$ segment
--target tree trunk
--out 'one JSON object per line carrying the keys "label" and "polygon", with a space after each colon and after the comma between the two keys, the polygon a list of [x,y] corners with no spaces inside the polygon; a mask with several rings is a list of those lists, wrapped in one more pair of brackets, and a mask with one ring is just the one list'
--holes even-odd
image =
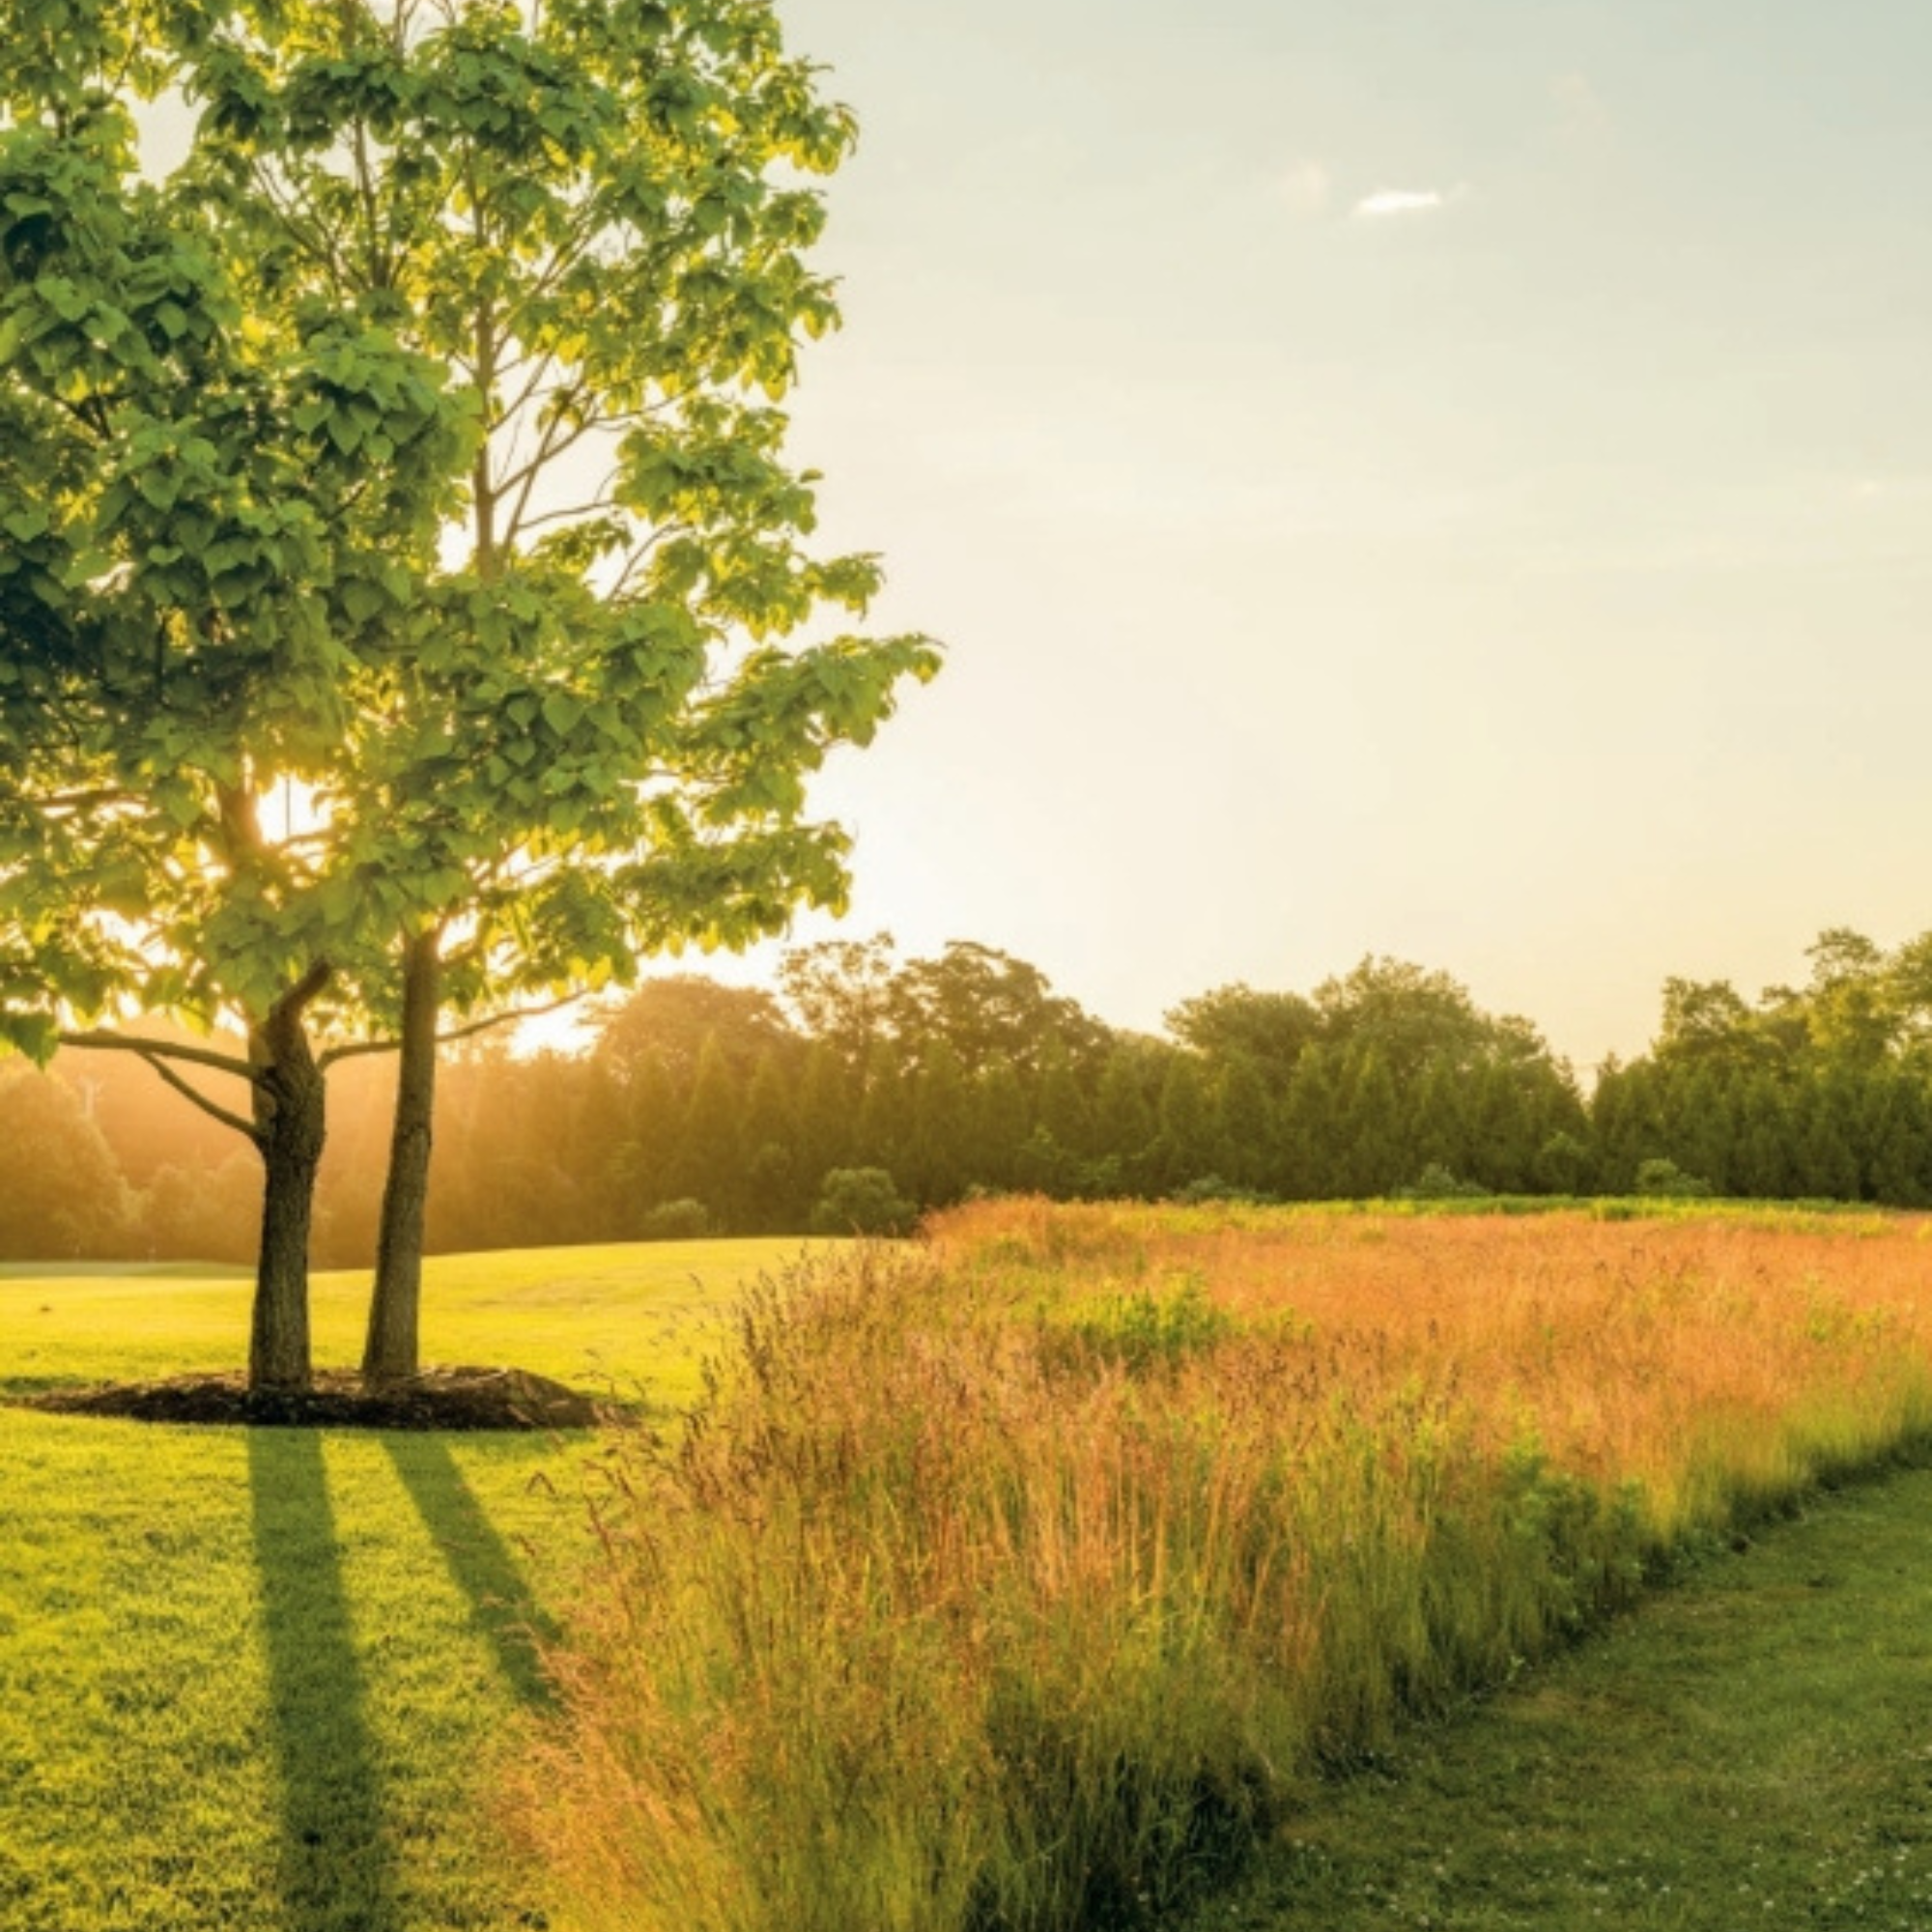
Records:
{"label": "tree trunk", "polygon": [[430,1160],[440,986],[439,934],[434,928],[409,942],[404,960],[404,999],[398,1082],[388,1168],[382,1208],[375,1282],[362,1365],[364,1380],[373,1383],[406,1379],[418,1373],[421,1272]]}
{"label": "tree trunk", "polygon": [[302,1012],[329,976],[327,967],[317,966],[274,1007],[250,1035],[256,1140],[267,1169],[262,1227],[251,1325],[249,1382],[251,1389],[302,1389],[310,1385],[311,1364],[308,1297],[308,1246],[315,1186],[326,1133],[326,1086],[306,1034]]}

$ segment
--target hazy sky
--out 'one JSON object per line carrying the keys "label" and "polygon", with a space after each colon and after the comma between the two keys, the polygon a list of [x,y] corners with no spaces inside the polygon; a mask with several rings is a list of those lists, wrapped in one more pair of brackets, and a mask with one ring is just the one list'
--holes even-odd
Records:
{"label": "hazy sky", "polygon": [[1793,980],[1818,928],[1847,923],[1889,945],[1932,925],[1932,9],[1916,0],[1354,0],[1345,7],[1295,0],[781,0],[792,45],[823,61],[865,127],[860,156],[833,182],[825,263],[843,276],[844,333],[807,352],[794,449],[821,469],[827,540],[884,553],[893,585],[880,616],[945,640],[949,669],[818,793],[859,831],[854,935],[886,924],[911,953],[964,936],[1018,952],[1107,1021],[1151,1029],[1178,999],[1231,980],[1302,989],[1375,951],[1453,972],[1488,1009],[1524,1012],[1581,1065],[1648,1040],[1664,975]]}

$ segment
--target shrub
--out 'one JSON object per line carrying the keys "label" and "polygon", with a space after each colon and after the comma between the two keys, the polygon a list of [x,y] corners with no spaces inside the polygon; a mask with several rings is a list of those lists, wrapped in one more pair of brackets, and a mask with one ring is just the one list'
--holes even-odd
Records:
{"label": "shrub", "polygon": [[1395,1198],[1402,1200],[1485,1199],[1489,1192],[1478,1183],[1462,1179],[1441,1163],[1432,1162],[1425,1167],[1414,1182],[1397,1191]]}
{"label": "shrub", "polygon": [[1638,1197],[1654,1199],[1687,1199],[1711,1197],[1715,1191],[1707,1180],[1684,1172],[1670,1159],[1653,1158],[1640,1163],[1635,1178],[1634,1191]]}
{"label": "shrub", "polygon": [[1178,1368],[1183,1361],[1236,1332],[1236,1322],[1209,1299],[1203,1276],[1192,1272],[1182,1278],[1179,1291],[1159,1296],[1144,1289],[1109,1298],[1097,1307],[1075,1314],[1063,1330],[1095,1360],[1117,1364],[1135,1376]]}
{"label": "shrub", "polygon": [[811,1213],[811,1229],[814,1234],[837,1236],[898,1236],[910,1232],[918,1217],[918,1208],[898,1194],[893,1176],[886,1169],[868,1168],[831,1169],[824,1178],[819,1198]]}
{"label": "shrub", "polygon": [[1209,1174],[1191,1180],[1173,1195],[1174,1200],[1184,1205],[1222,1203],[1264,1205],[1269,1202],[1270,1197],[1229,1181],[1216,1174]]}
{"label": "shrub", "polygon": [[1582,1192],[1590,1177],[1592,1165],[1590,1150],[1579,1139],[1566,1131],[1558,1131],[1546,1140],[1536,1155],[1533,1168],[1535,1181],[1543,1191],[1556,1195],[1573,1196]]}
{"label": "shrub", "polygon": [[711,1231],[711,1217],[704,1204],[696,1199],[687,1197],[663,1202],[654,1207],[644,1215],[641,1226],[641,1238],[648,1240],[673,1240],[701,1238]]}

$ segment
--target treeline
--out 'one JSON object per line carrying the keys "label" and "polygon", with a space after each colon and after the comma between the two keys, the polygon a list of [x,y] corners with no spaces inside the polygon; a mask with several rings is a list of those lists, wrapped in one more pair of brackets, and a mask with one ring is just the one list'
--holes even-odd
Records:
{"label": "treeline", "polygon": [[[1810,949],[1811,980],[1746,1001],[1726,982],[1667,981],[1659,1037],[1641,1059],[1605,1065],[1588,1098],[1527,1020],[1485,1014],[1448,975],[1374,957],[1305,995],[1227,985],[1180,1005],[1164,1039],[1112,1030],[1052,989],[1037,969],[985,946],[955,942],[935,958],[900,960],[888,938],[805,948],[786,958],[775,992],[730,987],[693,974],[651,980],[601,1017],[584,1051],[515,1057],[499,1042],[453,1056],[441,1082],[430,1202],[429,1246],[443,1251],[697,1234],[890,1227],[977,1190],[1034,1190],[1061,1198],[1239,1194],[1291,1200],[1419,1193],[1693,1192],[1932,1204],[1932,933],[1888,954],[1859,934],[1834,929]],[[0,1065],[0,1258],[118,1257],[245,1262],[256,1238],[261,1165],[253,1151],[168,1093],[128,1056],[65,1054],[46,1075]],[[375,1060],[344,1062],[331,1080],[329,1147],[319,1189],[314,1259],[321,1265],[366,1265],[374,1245],[392,1088],[387,1067]]]}

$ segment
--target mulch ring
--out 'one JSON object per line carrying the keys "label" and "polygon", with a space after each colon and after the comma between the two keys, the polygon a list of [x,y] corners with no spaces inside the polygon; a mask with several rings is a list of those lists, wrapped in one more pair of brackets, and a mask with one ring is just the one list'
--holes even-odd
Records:
{"label": "mulch ring", "polygon": [[15,1405],[46,1411],[168,1423],[309,1427],[320,1426],[425,1431],[543,1431],[590,1428],[606,1418],[602,1407],[587,1395],[549,1378],[514,1368],[432,1367],[407,1381],[370,1388],[353,1372],[321,1371],[305,1390],[250,1389],[241,1374],[185,1376],[159,1381],[42,1393],[12,1398]]}

